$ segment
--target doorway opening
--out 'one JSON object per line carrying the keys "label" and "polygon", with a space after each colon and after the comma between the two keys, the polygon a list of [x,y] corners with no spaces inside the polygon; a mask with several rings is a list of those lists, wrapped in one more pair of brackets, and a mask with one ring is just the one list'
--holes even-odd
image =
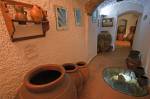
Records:
{"label": "doorway opening", "polygon": [[132,47],[133,43],[134,36],[136,32],[137,24],[138,26],[138,21],[140,17],[140,14],[139,13],[129,12],[127,13],[125,13],[118,16],[117,35],[116,46],[125,46]]}

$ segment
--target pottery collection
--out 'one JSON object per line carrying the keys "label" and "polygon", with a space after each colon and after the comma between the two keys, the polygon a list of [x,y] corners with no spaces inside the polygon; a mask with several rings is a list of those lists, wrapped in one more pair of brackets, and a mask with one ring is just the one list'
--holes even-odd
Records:
{"label": "pottery collection", "polygon": [[21,87],[18,92],[16,99],[51,99],[49,98],[58,99],[77,99],[77,95],[76,90],[74,84],[71,79],[69,75],[65,73],[65,71],[63,67],[58,65],[50,64],[48,65],[46,65],[38,67],[32,70],[25,76],[23,85]]}
{"label": "pottery collection", "polygon": [[67,63],[62,65],[50,64],[39,66],[35,68],[30,71],[25,75],[23,84],[22,85],[19,89],[17,95],[15,99],[51,99],[49,98],[56,99],[78,99],[79,93],[82,91],[83,85],[87,80],[88,78],[88,70],[87,66],[85,62],[77,62],[77,64]]}

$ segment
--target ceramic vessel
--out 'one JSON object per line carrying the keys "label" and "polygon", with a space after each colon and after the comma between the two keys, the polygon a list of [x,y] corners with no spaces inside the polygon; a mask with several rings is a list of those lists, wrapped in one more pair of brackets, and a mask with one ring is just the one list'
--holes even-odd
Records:
{"label": "ceramic vessel", "polygon": [[143,67],[136,67],[134,70],[134,72],[136,76],[136,77],[140,77],[144,75],[145,73],[145,71]]}
{"label": "ceramic vessel", "polygon": [[15,20],[18,20],[19,22],[19,24],[26,24],[27,18],[27,12],[25,11],[24,10],[23,6],[17,5],[15,5],[15,12],[16,10],[15,16]]}
{"label": "ceramic vessel", "polygon": [[83,77],[83,83],[84,85],[87,81],[89,77],[89,70],[87,65],[86,62],[80,61],[75,64],[78,66],[79,70],[81,73]]}
{"label": "ceramic vessel", "polygon": [[39,6],[35,5],[31,8],[30,13],[31,17],[34,22],[36,23],[40,23],[43,19],[44,15],[43,16],[43,11]]}
{"label": "ceramic vessel", "polygon": [[148,87],[148,79],[149,81],[148,77],[144,76],[142,76],[138,78],[138,82],[141,87]]}
{"label": "ceramic vessel", "polygon": [[52,64],[48,64],[50,65],[46,65],[38,67],[32,70],[25,76],[23,85],[21,87],[18,92],[16,99],[51,99],[49,98],[58,99],[77,99],[77,95],[74,84],[73,83],[70,77],[65,72],[64,68],[61,66],[56,65]]}
{"label": "ceramic vessel", "polygon": [[78,68],[75,64],[71,63],[66,63],[62,65],[65,69],[66,71],[66,73],[68,73],[72,79],[77,89],[77,94],[79,95],[82,89],[83,85],[83,78]]}
{"label": "ceramic vessel", "polygon": [[127,67],[130,69],[134,70],[136,68],[141,66],[142,65],[141,60],[140,58],[136,58],[128,57],[126,60]]}

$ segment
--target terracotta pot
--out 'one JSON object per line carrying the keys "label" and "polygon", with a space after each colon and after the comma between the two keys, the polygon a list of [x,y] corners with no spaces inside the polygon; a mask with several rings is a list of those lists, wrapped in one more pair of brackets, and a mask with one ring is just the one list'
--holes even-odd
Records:
{"label": "terracotta pot", "polygon": [[44,15],[43,14],[43,10],[39,7],[36,5],[34,5],[30,11],[30,13],[32,20],[36,23],[40,23],[43,19]]}
{"label": "terracotta pot", "polygon": [[134,72],[136,76],[136,77],[140,77],[144,75],[145,73],[145,71],[143,67],[136,67],[134,70]]}
{"label": "terracotta pot", "polygon": [[141,66],[142,62],[141,64],[141,59],[139,58],[134,58],[128,57],[126,60],[126,62],[128,69],[133,69],[133,70],[138,67]]}
{"label": "terracotta pot", "polygon": [[50,65],[46,65],[38,67],[32,70],[25,76],[23,85],[21,87],[18,92],[16,99],[49,99],[53,97],[53,99],[77,99],[77,96],[75,87],[70,77],[65,72],[64,68],[63,68],[60,66],[52,64],[48,64]]}
{"label": "terracotta pot", "polygon": [[81,91],[83,87],[83,78],[78,68],[75,64],[71,63],[67,63],[62,65],[65,69],[67,74],[68,73],[70,75],[77,89],[77,95],[78,93],[78,96]]}
{"label": "terracotta pot", "polygon": [[89,70],[87,65],[86,62],[80,61],[81,62],[77,62],[76,65],[78,66],[79,70],[80,71],[82,75],[84,80],[83,79],[83,83],[84,85],[87,81],[89,77]]}
{"label": "terracotta pot", "polygon": [[15,19],[20,21],[20,25],[21,23],[24,24],[22,23],[26,24],[27,18],[27,13],[25,12],[21,13],[23,12],[16,12],[15,17]]}
{"label": "terracotta pot", "polygon": [[141,87],[148,87],[148,77],[144,76],[142,76],[138,78],[138,82]]}

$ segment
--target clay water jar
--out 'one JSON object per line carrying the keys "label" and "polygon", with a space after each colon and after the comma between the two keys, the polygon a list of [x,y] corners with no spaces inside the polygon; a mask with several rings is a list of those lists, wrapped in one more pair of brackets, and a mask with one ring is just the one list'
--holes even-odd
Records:
{"label": "clay water jar", "polygon": [[134,70],[134,72],[136,76],[136,77],[140,77],[144,75],[145,73],[145,71],[143,67],[136,67]]}
{"label": "clay water jar", "polygon": [[35,23],[39,23],[43,20],[44,16],[43,11],[39,6],[35,5],[34,4],[30,11],[30,14],[32,19]]}
{"label": "clay water jar", "polygon": [[49,98],[58,99],[77,99],[77,96],[75,87],[69,75],[66,74],[64,68],[61,66],[56,65],[52,64],[50,64],[48,65],[40,66],[36,68],[35,68],[29,72],[27,74],[24,79],[24,82],[20,89],[19,90],[16,99],[51,99]]}
{"label": "clay water jar", "polygon": [[82,77],[83,75],[83,83],[84,85],[87,81],[89,77],[89,70],[87,65],[86,62],[80,61],[75,64],[78,66],[79,72],[80,70]]}
{"label": "clay water jar", "polygon": [[135,56],[139,56],[140,55],[140,51],[135,50],[131,50],[129,54],[129,56],[132,56],[130,57]]}
{"label": "clay water jar", "polygon": [[142,76],[138,78],[138,82],[141,87],[148,87],[148,79],[149,81],[148,77],[144,76]]}
{"label": "clay water jar", "polygon": [[128,68],[133,70],[138,67],[140,67],[142,63],[140,58],[127,57],[129,58],[126,59],[126,63]]}
{"label": "clay water jar", "polygon": [[66,71],[67,74],[69,74],[73,81],[75,85],[77,90],[77,94],[79,95],[83,87],[83,78],[78,68],[75,64],[71,63],[66,63],[62,65]]}

